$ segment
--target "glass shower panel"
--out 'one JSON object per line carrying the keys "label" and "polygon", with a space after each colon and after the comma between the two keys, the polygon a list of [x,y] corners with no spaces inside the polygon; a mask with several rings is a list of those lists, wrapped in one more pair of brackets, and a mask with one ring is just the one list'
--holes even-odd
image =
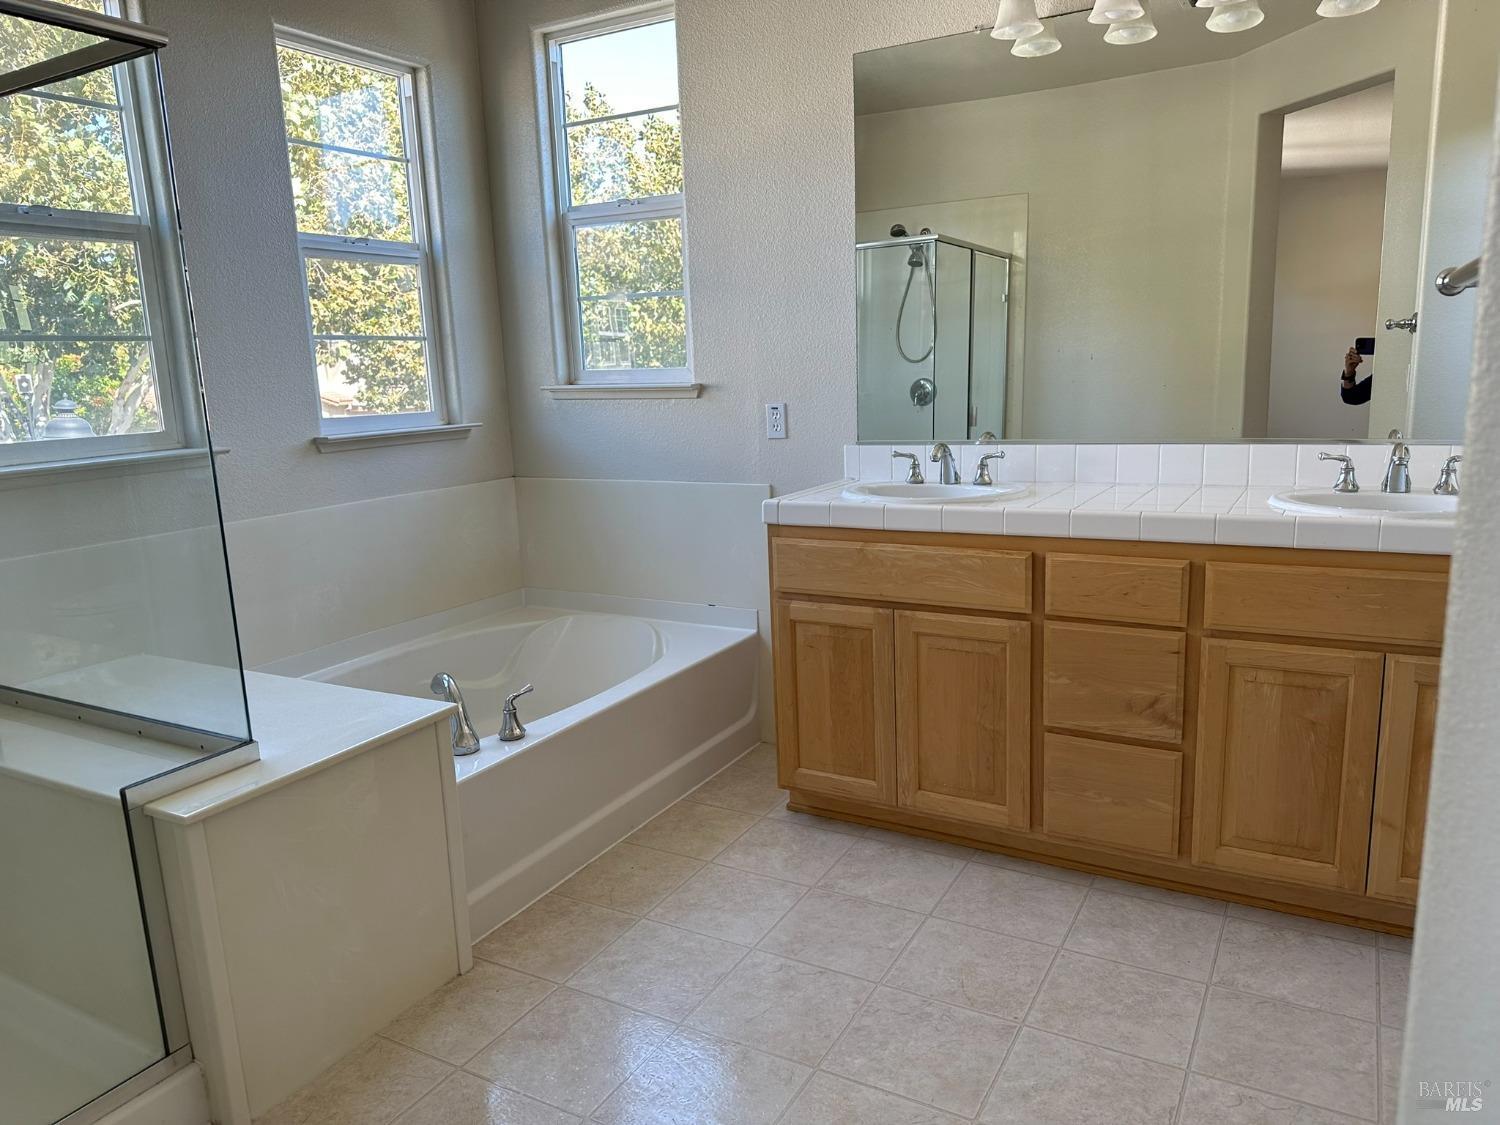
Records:
{"label": "glass shower panel", "polygon": [[934,353],[934,378],[936,385],[936,398],[934,404],[934,436],[967,433],[970,372],[970,299],[973,276],[972,253],[968,248],[939,241],[932,244],[937,263],[936,346]]}
{"label": "glass shower panel", "polygon": [[867,441],[912,441],[933,436],[935,385],[936,267],[931,243],[864,247],[857,249],[857,365],[859,373],[857,408],[858,438]]}
{"label": "glass shower panel", "polygon": [[973,321],[970,382],[970,415],[968,421],[968,434],[972,439],[987,431],[1004,437],[1008,386],[1008,333],[1009,259],[976,250],[974,254]]}

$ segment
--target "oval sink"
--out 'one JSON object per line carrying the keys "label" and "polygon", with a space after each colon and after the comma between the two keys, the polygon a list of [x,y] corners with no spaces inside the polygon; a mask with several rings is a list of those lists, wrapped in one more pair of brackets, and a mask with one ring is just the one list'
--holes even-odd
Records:
{"label": "oval sink", "polygon": [[857,500],[881,500],[905,503],[977,503],[1018,496],[1030,487],[1023,484],[1001,484],[989,487],[961,484],[914,484],[891,482],[865,482],[849,485],[844,492],[845,497]]}
{"label": "oval sink", "polygon": [[1300,489],[1273,494],[1268,501],[1270,506],[1279,510],[1297,514],[1371,518],[1384,516],[1423,519],[1456,519],[1458,497],[1428,493],[1386,493],[1375,491],[1343,494],[1326,490]]}

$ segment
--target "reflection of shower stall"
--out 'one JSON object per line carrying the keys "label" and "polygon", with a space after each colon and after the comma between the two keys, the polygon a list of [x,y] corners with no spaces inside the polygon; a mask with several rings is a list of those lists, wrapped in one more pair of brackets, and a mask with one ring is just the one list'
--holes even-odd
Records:
{"label": "reflection of shower stall", "polygon": [[1009,255],[959,239],[929,232],[910,237],[898,226],[889,240],[857,244],[858,438],[863,441],[961,440],[975,438],[985,431],[1004,436],[1008,337]]}

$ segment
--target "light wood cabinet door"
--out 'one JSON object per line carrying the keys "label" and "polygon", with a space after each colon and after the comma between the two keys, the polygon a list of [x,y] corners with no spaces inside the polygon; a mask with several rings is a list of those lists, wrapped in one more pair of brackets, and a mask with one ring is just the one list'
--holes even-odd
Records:
{"label": "light wood cabinet door", "polygon": [[1210,639],[1203,644],[1193,858],[1199,864],[1310,885],[1361,891],[1365,888],[1384,656],[1374,653]]}
{"label": "light wood cabinet door", "polygon": [[896,793],[892,611],[863,606],[780,600],[775,613],[775,648],[779,773],[781,786],[848,799],[893,805]]}
{"label": "light wood cabinet door", "polygon": [[985,825],[1022,829],[1029,825],[1030,727],[1030,624],[1022,621],[900,611],[895,616],[897,662],[896,691],[898,804],[918,811]]}
{"label": "light wood cabinet door", "polygon": [[1377,766],[1368,891],[1371,895],[1408,902],[1416,901],[1428,799],[1428,788],[1436,718],[1440,661],[1434,658],[1400,655],[1387,656],[1379,754]]}

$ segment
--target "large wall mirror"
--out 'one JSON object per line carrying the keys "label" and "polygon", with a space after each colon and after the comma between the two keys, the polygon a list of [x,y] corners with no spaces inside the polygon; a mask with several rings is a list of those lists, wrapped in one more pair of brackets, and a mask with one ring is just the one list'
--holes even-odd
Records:
{"label": "large wall mirror", "polygon": [[[1493,133],[1500,44],[1500,2],[1491,0],[1115,0],[1005,0],[996,31],[1024,31],[1022,38],[995,38],[990,25],[855,56],[856,232],[859,440],[975,440],[987,431],[1006,439],[1080,441],[1382,440],[1393,427],[1418,440],[1461,441],[1474,329],[1475,292],[1439,295],[1435,275],[1478,254]],[[1144,7],[1144,18],[1100,20]]]}

